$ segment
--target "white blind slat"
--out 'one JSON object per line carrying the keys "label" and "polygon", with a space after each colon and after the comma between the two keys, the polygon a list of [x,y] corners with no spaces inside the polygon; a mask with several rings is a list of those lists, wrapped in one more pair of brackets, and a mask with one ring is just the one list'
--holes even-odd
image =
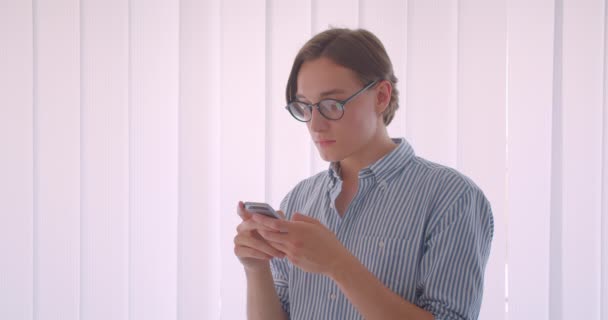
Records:
{"label": "white blind slat", "polygon": [[561,247],[562,247],[563,319],[599,319],[601,254],[601,177],[602,151],[603,67],[604,1],[583,1],[563,0],[563,35],[562,118],[563,133],[562,142],[562,211],[563,217]]}
{"label": "white blind slat", "polygon": [[34,9],[34,87],[35,100],[34,141],[34,193],[35,208],[34,216],[34,317],[42,316],[73,320],[79,318],[80,280],[80,208],[81,203],[80,184],[80,34],[79,5],[77,1],[64,0],[52,3],[36,1]]}
{"label": "white blind slat", "polygon": [[[554,1],[546,0],[533,3],[525,1],[513,1],[508,3],[508,111],[507,208],[508,250],[507,254],[508,272],[508,311],[510,319],[549,319],[549,248],[551,188],[551,147],[553,95],[554,17]],[[529,290],[533,283],[536,290]]]}
{"label": "white blind slat", "polygon": [[604,37],[604,72],[603,79],[604,83],[603,92],[603,153],[602,202],[602,221],[601,240],[602,254],[601,267],[602,265],[601,274],[602,284],[600,305],[601,311],[600,319],[604,320],[608,320],[608,4],[605,4]]}
{"label": "white blind slat", "polygon": [[458,169],[473,179],[482,189],[492,205],[495,227],[490,257],[486,269],[483,302],[479,319],[505,319],[505,260],[506,254],[505,197],[506,125],[505,117],[506,81],[506,2],[502,0],[461,0],[459,6],[458,92]]}
{"label": "white blind slat", "polygon": [[409,6],[407,96],[406,123],[407,137],[418,155],[445,165],[456,167],[457,147],[457,91],[458,51],[458,13],[456,1],[444,0],[436,1],[410,1]]}
{"label": "white blind slat", "polygon": [[265,61],[266,33],[265,29],[266,9],[264,1],[230,0],[221,2],[221,24],[220,115],[220,207],[221,235],[221,283],[222,319],[245,319],[245,280],[242,266],[234,254],[234,244],[235,228],[241,220],[236,213],[237,201],[265,201],[265,154],[266,103],[265,82],[266,73]]}
{"label": "white blind slat", "polygon": [[0,41],[2,48],[0,52],[0,77],[0,145],[3,151],[0,160],[0,256],[2,260],[0,264],[0,319],[30,319],[33,315],[33,201],[33,101],[32,92],[33,86],[32,3],[15,0],[7,3],[0,11]]}
{"label": "white blind slat", "polygon": [[81,49],[82,69],[80,82],[81,86],[81,184],[82,202],[80,215],[81,219],[81,269],[80,317],[88,319],[107,319],[126,320],[128,316],[128,300],[129,224],[129,186],[128,179],[129,143],[128,24],[128,5],[121,1],[104,1],[83,1],[81,9]]}
{"label": "white blind slat", "polygon": [[220,319],[220,277],[221,273],[220,248],[220,194],[219,190],[220,144],[220,33],[220,0],[207,1],[185,0],[180,2],[180,59],[179,172],[180,210],[179,215],[178,288],[178,320]]}
{"label": "white blind slat", "polygon": [[130,83],[131,92],[130,129],[130,261],[129,280],[130,296],[130,319],[172,319],[176,316],[177,264],[178,177],[178,145],[179,29],[179,2],[174,0],[130,1],[131,78]]}

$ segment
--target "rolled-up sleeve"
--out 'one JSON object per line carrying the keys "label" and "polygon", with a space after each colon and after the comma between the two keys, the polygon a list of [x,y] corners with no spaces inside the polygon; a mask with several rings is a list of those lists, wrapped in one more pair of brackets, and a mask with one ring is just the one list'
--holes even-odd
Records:
{"label": "rolled-up sleeve", "polygon": [[270,261],[271,269],[274,281],[274,285],[282,307],[285,312],[289,315],[290,314],[289,301],[289,296],[288,275],[289,267],[288,262],[286,258],[275,258]]}
{"label": "rolled-up sleeve", "polygon": [[[289,274],[290,276],[291,265],[287,258],[274,258],[270,260],[270,265],[276,291],[283,309],[290,317],[289,283]],[[289,207],[289,201],[294,190],[290,190],[280,203],[280,208],[285,214],[287,219],[291,219],[291,213]]]}
{"label": "rolled-up sleeve", "polygon": [[416,304],[433,314],[436,320],[468,319],[478,319],[483,294],[484,272],[488,260],[494,229],[494,225],[490,205],[481,191],[475,188],[470,188],[459,197],[443,212],[439,213],[435,223],[430,225],[424,245],[424,251],[420,267],[420,279],[417,285],[417,299]]}

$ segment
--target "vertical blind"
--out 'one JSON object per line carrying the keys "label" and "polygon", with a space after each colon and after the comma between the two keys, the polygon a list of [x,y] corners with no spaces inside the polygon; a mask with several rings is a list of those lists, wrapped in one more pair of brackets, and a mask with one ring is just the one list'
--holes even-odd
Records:
{"label": "vertical blind", "polygon": [[233,238],[239,219],[235,212],[237,200],[267,201],[275,206],[298,181],[329,166],[319,158],[304,125],[293,120],[284,109],[284,89],[293,58],[307,38],[330,27],[368,28],[384,42],[399,79],[400,107],[388,133],[407,138],[419,156],[459,169],[478,183],[492,204],[496,224],[480,319],[608,319],[608,41],[606,0],[292,0],[63,0],[41,1],[1,0],[0,5],[0,279],[0,319],[245,319],[245,279],[241,266],[233,253]]}

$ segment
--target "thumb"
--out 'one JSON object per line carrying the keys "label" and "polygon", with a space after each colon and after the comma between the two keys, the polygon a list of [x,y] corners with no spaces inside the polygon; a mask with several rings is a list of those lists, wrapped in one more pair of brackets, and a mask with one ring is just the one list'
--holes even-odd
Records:
{"label": "thumb", "polygon": [[241,217],[243,221],[247,220],[251,218],[251,213],[250,213],[245,209],[244,204],[242,201],[239,201],[237,207],[237,214]]}
{"label": "thumb", "polygon": [[309,216],[296,212],[292,217],[292,221],[308,222],[309,223],[319,224],[320,222],[317,220]]}
{"label": "thumb", "polygon": [[286,219],[286,216],[283,211],[279,210],[276,210],[278,211],[274,211],[284,219]]}

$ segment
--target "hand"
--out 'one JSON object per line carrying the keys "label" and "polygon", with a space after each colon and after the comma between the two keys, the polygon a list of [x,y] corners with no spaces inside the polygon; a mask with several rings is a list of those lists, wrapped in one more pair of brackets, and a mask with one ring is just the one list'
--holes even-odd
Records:
{"label": "hand", "polygon": [[284,254],[272,246],[264,239],[260,235],[258,231],[267,229],[251,218],[257,214],[253,214],[245,209],[243,203],[239,201],[237,212],[243,221],[237,227],[237,234],[234,238],[234,250],[235,254],[243,265],[246,271],[259,271],[268,268],[270,259],[274,257],[283,257]]}
{"label": "hand", "polygon": [[334,233],[317,220],[299,213],[295,213],[291,221],[268,218],[260,215],[256,215],[251,219],[267,228],[259,231],[260,236],[267,240],[270,245],[280,251],[285,253],[286,257],[296,266],[307,272],[324,274],[330,276],[335,272],[342,262],[347,260],[350,255],[350,253],[336,237]]}

